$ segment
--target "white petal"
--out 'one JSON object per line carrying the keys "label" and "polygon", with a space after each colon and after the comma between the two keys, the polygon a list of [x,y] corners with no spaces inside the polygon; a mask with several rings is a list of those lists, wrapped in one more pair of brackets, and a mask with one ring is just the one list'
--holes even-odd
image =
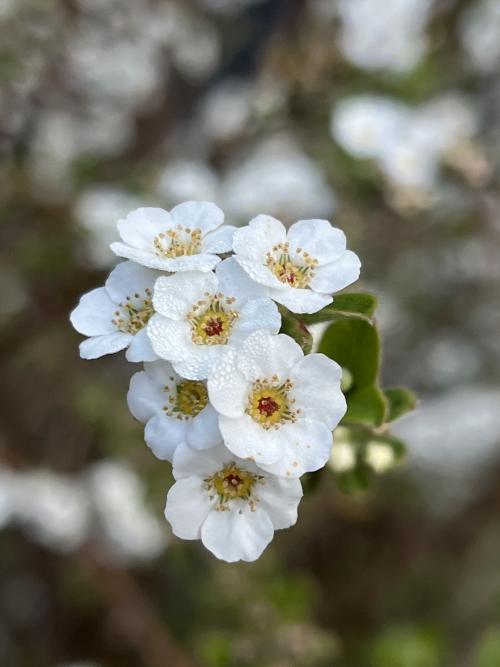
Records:
{"label": "white petal", "polygon": [[270,298],[251,300],[247,301],[240,312],[240,316],[234,324],[230,343],[239,345],[251,334],[256,331],[261,330],[267,331],[271,334],[277,334],[281,326],[281,316],[276,305]]}
{"label": "white petal", "polygon": [[291,226],[288,231],[287,238],[290,244],[290,249],[292,253],[297,247],[306,251],[321,264],[333,261],[341,256],[345,252],[346,246],[346,238],[343,231],[334,227],[326,220],[301,220]]}
{"label": "white petal", "polygon": [[145,423],[156,413],[161,413],[166,403],[166,394],[157,386],[153,382],[144,370],[134,374],[131,379],[128,393],[127,394],[127,401],[129,409],[132,414],[136,419]]}
{"label": "white petal", "polygon": [[139,301],[143,301],[145,295],[146,289],[152,290],[155,282],[160,273],[144,267],[131,261],[125,261],[117,265],[111,272],[105,284],[106,289],[113,301],[118,304],[125,301],[127,296],[131,297],[134,302],[134,294],[138,293],[140,297]]}
{"label": "white petal", "polygon": [[357,255],[351,251],[346,251],[339,259],[332,263],[318,267],[310,284],[313,289],[322,292],[331,293],[336,292],[346,287],[354,282],[359,278],[361,263]]}
{"label": "white petal", "polygon": [[266,511],[272,522],[275,530],[280,529],[288,528],[296,523],[298,506],[303,494],[302,487],[299,479],[269,476],[262,480],[262,485],[259,485],[257,493],[260,500],[260,506]]}
{"label": "white petal", "polygon": [[224,223],[224,212],[214,204],[210,202],[202,201],[189,201],[180,204],[171,210],[170,214],[176,225],[180,225],[186,228],[196,228],[202,231],[202,235],[214,230]]}
{"label": "white petal", "polygon": [[291,370],[290,377],[294,386],[290,395],[296,400],[295,407],[301,409],[303,416],[325,423],[330,430],[334,429],[346,412],[346,402],[340,388],[340,382],[343,371],[337,363],[322,354],[311,354],[306,356]]}
{"label": "white petal", "polygon": [[81,358],[86,359],[95,359],[108,354],[111,354],[126,348],[132,339],[131,334],[117,333],[92,337],[80,343],[79,349]]}
{"label": "white petal", "polygon": [[155,282],[153,301],[155,311],[166,317],[177,320],[184,319],[191,310],[196,302],[205,298],[205,293],[213,294],[218,291],[218,281],[214,273],[186,272],[168,276],[162,276]]}
{"label": "white petal", "polygon": [[172,227],[173,223],[169,213],[163,209],[150,207],[143,207],[129,213],[126,218],[119,221],[117,226],[121,238],[126,244],[139,249],[148,250],[152,250],[154,237]]}
{"label": "white petal", "polygon": [[147,422],[144,434],[146,443],[158,459],[172,461],[174,453],[179,445],[186,442],[187,426],[183,420],[169,417],[164,414],[157,414]]}
{"label": "white petal", "polygon": [[183,539],[199,539],[201,535],[201,527],[208,515],[212,506],[203,487],[203,481],[198,477],[189,477],[177,481],[168,491],[165,512],[165,517],[170,524],[175,535]]}
{"label": "white petal", "polygon": [[176,450],[173,459],[173,475],[176,480],[191,476],[196,475],[202,479],[206,478],[223,468],[226,463],[230,462],[234,457],[223,444],[204,450],[197,450],[183,443]]}
{"label": "white petal", "polygon": [[97,288],[82,296],[78,305],[72,312],[70,316],[70,320],[74,328],[79,332],[88,336],[97,336],[106,334],[116,332],[116,327],[112,322],[117,305],[113,302],[105,288]]}
{"label": "white petal", "polygon": [[219,283],[219,289],[224,294],[236,297],[236,304],[239,309],[246,300],[262,298],[266,296],[266,288],[253,281],[250,277],[238,263],[233,256],[224,260],[217,266],[216,273]]}
{"label": "white petal", "polygon": [[306,289],[288,287],[283,290],[269,290],[269,296],[273,299],[287,308],[292,312],[297,313],[314,313],[333,302],[332,297]]}
{"label": "white petal", "polygon": [[133,336],[128,349],[126,352],[126,359],[131,362],[150,362],[155,360],[158,358],[153,349],[149,338],[147,334],[147,329],[145,327]]}
{"label": "white petal", "polygon": [[286,477],[299,477],[306,472],[314,471],[324,466],[330,455],[333,440],[332,435],[328,428],[322,423],[307,419],[302,419],[295,423],[286,424],[276,431],[276,436],[280,443],[282,455],[275,464],[258,464],[263,469],[273,474]]}
{"label": "white petal", "polygon": [[287,288],[286,284],[279,281],[269,268],[259,261],[252,260],[239,255],[235,255],[234,258],[251,280],[267,288],[272,288],[276,291],[283,290]]}
{"label": "white petal", "polygon": [[273,217],[266,215],[260,215],[250,221],[249,225],[237,230],[234,235],[233,242],[233,248],[234,252],[244,258],[250,259],[257,263],[262,263],[273,246],[286,241],[286,230],[283,224]]}
{"label": "white petal", "polygon": [[250,386],[243,376],[238,370],[236,363],[236,351],[230,350],[213,371],[209,378],[207,383],[210,401],[218,412],[232,418],[243,416],[246,408]]}
{"label": "white petal", "polygon": [[222,361],[228,352],[227,346],[221,345],[214,346],[194,345],[191,348],[183,359],[174,360],[173,365],[176,371],[182,376],[188,379],[195,380],[205,380]]}
{"label": "white petal", "polygon": [[272,540],[274,532],[272,523],[265,511],[257,506],[253,512],[245,507],[240,514],[237,507],[228,511],[214,511],[209,514],[201,528],[201,538],[204,546],[218,558],[230,562],[241,560],[250,562],[256,560]]}
{"label": "white petal", "polygon": [[224,225],[213,231],[208,233],[207,233],[202,242],[202,252],[205,253],[220,254],[232,251],[233,237],[236,227],[228,225]]}
{"label": "white petal", "polygon": [[177,271],[210,271],[217,265],[220,260],[216,255],[203,253],[175,258],[171,258],[161,257],[148,250],[139,249],[117,242],[110,245],[111,249],[116,255],[133,261],[147,267],[165,272],[173,273]]}
{"label": "white petal", "polygon": [[151,342],[154,351],[159,357],[170,361],[179,360],[187,356],[195,345],[191,340],[189,323],[182,321],[176,321],[169,319],[155,313],[148,323],[147,328],[147,333]]}
{"label": "white petal", "polygon": [[180,380],[179,376],[175,372],[172,366],[169,362],[159,360],[154,362],[149,362],[144,364],[144,370],[151,382],[158,390],[162,390],[166,385],[174,391],[177,384]]}
{"label": "white petal", "polygon": [[187,443],[192,447],[196,449],[206,449],[214,446],[220,444],[222,437],[219,428],[219,421],[218,414],[210,404],[205,409],[200,412],[195,418],[187,422]]}
{"label": "white petal", "polygon": [[219,426],[225,443],[228,449],[240,458],[254,460],[258,465],[265,464],[271,464],[277,462],[282,455],[282,442],[278,436],[280,429],[265,429],[256,422],[249,416],[245,414],[243,417],[231,419],[222,415],[219,418]]}
{"label": "white petal", "polygon": [[212,271],[220,261],[219,257],[212,254],[201,253],[196,255],[182,256],[177,258],[161,260],[158,264],[158,267],[165,271],[172,272],[179,272],[194,271],[207,272]]}
{"label": "white petal", "polygon": [[299,345],[290,337],[284,334],[273,335],[265,331],[257,331],[248,336],[242,345],[237,358],[238,367],[248,381],[254,381],[258,379],[269,378],[276,374],[281,381],[286,378],[291,368],[303,357],[303,353]]}

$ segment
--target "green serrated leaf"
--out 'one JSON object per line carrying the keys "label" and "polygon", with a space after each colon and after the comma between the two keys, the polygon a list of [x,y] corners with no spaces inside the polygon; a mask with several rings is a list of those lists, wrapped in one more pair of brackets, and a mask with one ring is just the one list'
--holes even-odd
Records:
{"label": "green serrated leaf", "polygon": [[385,394],[388,405],[388,410],[387,421],[392,422],[415,408],[417,403],[417,397],[412,391],[405,388],[393,388],[385,390]]}
{"label": "green serrated leaf", "polygon": [[376,297],[367,293],[347,293],[334,296],[334,302],[316,313],[300,315],[300,319],[306,324],[314,324],[323,322],[334,321],[340,318],[357,318],[371,321],[378,305],[378,301]]}
{"label": "green serrated leaf", "polygon": [[376,384],[380,362],[380,341],[376,327],[363,319],[343,319],[334,322],[328,327],[323,336],[319,346],[319,351],[334,360],[341,366],[348,369],[353,378],[352,391]]}
{"label": "green serrated leaf", "polygon": [[309,354],[311,352],[313,340],[311,334],[303,323],[295,318],[284,315],[282,315],[282,324],[280,332],[288,335],[294,339],[301,347],[305,354]]}
{"label": "green serrated leaf", "polygon": [[379,426],[384,423],[387,411],[387,403],[383,392],[375,384],[366,387],[362,387],[351,391],[346,394],[347,406],[347,411],[341,423],[358,422],[373,426]]}

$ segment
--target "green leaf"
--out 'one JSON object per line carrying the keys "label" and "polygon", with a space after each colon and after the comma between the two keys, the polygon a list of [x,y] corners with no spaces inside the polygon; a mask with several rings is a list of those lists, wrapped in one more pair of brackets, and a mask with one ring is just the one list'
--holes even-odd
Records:
{"label": "green leaf", "polygon": [[367,466],[358,466],[349,471],[338,474],[335,476],[337,486],[342,493],[351,494],[367,491],[371,485],[373,474]]}
{"label": "green leaf", "polygon": [[360,422],[367,425],[378,426],[382,425],[385,421],[387,409],[387,403],[383,393],[375,384],[368,386],[352,390],[346,394],[347,406],[347,411],[342,422]]}
{"label": "green leaf", "polygon": [[378,305],[377,298],[371,294],[365,293],[346,293],[337,295],[332,303],[316,313],[300,315],[300,319],[306,324],[312,324],[331,321],[341,318],[347,317],[364,319],[370,322]]}
{"label": "green leaf", "polygon": [[478,667],[497,667],[500,663],[500,631],[496,628],[489,628],[483,635],[480,640],[477,647],[476,656],[474,663]]}
{"label": "green leaf", "polygon": [[280,332],[288,335],[294,339],[301,347],[305,354],[310,354],[312,347],[312,336],[304,324],[300,321],[292,317],[282,315],[282,324]]}
{"label": "green leaf", "polygon": [[378,333],[375,326],[364,320],[358,319],[343,319],[334,322],[328,327],[323,336],[319,346],[319,351],[334,360],[341,366],[349,370],[353,378],[352,391],[376,384],[380,361],[380,342]]}
{"label": "green leaf", "polygon": [[385,394],[388,404],[388,412],[387,421],[391,422],[399,418],[416,407],[417,401],[417,397],[412,391],[405,388],[394,388],[385,390]]}

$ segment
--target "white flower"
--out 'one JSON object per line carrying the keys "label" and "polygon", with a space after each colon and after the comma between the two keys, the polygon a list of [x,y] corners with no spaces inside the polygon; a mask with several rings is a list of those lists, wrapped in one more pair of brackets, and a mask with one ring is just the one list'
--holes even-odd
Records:
{"label": "white flower", "polygon": [[377,473],[384,473],[394,467],[396,461],[394,451],[390,445],[375,441],[371,441],[367,444],[366,451],[366,455],[365,459],[367,464]]}
{"label": "white flower", "polygon": [[196,449],[204,449],[218,444],[221,440],[216,410],[209,404],[207,391],[205,382],[182,379],[173,369],[170,363],[161,361],[146,363],[143,371],[137,373],[132,376],[127,398],[129,407],[134,417],[140,421],[146,423],[145,438],[147,444],[159,459],[171,461],[177,446],[184,442]]}
{"label": "white flower", "polygon": [[345,413],[346,403],[340,388],[341,368],[323,354],[304,355],[299,345],[289,336],[282,334],[273,336],[263,330],[250,335],[239,348],[231,351],[210,377],[208,383],[209,397],[216,410],[220,413],[219,426],[226,445],[235,455],[255,461],[262,468],[277,475],[298,477],[305,472],[317,470],[325,464],[330,454],[333,430]]}
{"label": "white flower", "polygon": [[112,243],[111,248],[116,255],[127,258],[151,268],[170,272],[185,271],[211,271],[221,259],[217,255],[231,250],[234,227],[223,225],[224,214],[214,203],[189,201],[178,205],[169,212],[159,208],[139,208],[118,222],[118,231],[123,242]]}
{"label": "white flower", "polygon": [[215,273],[187,272],[159,278],[155,285],[153,302],[156,313],[148,324],[148,333],[155,353],[161,358],[171,361],[174,368],[182,377],[194,380],[205,379],[220,364],[228,349],[239,344],[252,332],[262,329],[275,333],[280,329],[281,318],[275,304],[269,298],[260,298],[261,288],[251,281],[245,273],[231,257],[218,265]]}
{"label": "white flower", "polygon": [[71,313],[70,320],[76,330],[90,338],[80,344],[80,356],[85,359],[93,359],[128,348],[126,354],[127,360],[132,362],[151,361],[157,359],[146,333],[146,325],[153,313],[152,296],[154,283],[160,273],[129,262],[121,262],[110,274],[104,286],[93,290],[82,297],[79,304]]}
{"label": "white flower", "polygon": [[271,216],[259,215],[245,227],[235,231],[233,245],[236,260],[252,279],[266,287],[267,295],[293,312],[300,313],[314,313],[333,301],[331,294],[340,290],[358,279],[361,265],[358,256],[346,249],[346,239],[344,233],[325,220],[301,220],[291,226],[287,232],[283,224]]}
{"label": "white flower", "polygon": [[303,494],[299,479],[286,479],[267,474],[248,461],[238,459],[222,445],[200,452],[195,451],[182,444],[175,452],[173,462],[173,474],[176,482],[168,492],[165,515],[172,527],[174,534],[183,539],[201,539],[205,547],[217,557],[229,562],[241,560],[252,561],[257,559],[272,539],[274,530],[286,528],[296,523],[298,504]]}

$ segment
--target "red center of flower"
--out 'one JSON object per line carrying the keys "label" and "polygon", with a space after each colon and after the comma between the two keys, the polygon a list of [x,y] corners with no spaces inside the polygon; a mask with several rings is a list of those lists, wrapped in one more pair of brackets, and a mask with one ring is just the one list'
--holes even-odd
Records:
{"label": "red center of flower", "polygon": [[285,275],[285,278],[288,283],[292,285],[296,282],[297,278],[295,273],[291,272],[287,272]]}
{"label": "red center of flower", "polygon": [[258,402],[258,409],[261,415],[265,415],[269,417],[280,408],[278,405],[271,397],[261,397]]}
{"label": "red center of flower", "polygon": [[242,482],[241,478],[238,476],[233,474],[229,474],[224,478],[226,482],[230,485],[234,487],[238,487]]}
{"label": "red center of flower", "polygon": [[223,331],[224,325],[220,318],[212,318],[206,322],[203,328],[208,336],[213,336],[220,335]]}

